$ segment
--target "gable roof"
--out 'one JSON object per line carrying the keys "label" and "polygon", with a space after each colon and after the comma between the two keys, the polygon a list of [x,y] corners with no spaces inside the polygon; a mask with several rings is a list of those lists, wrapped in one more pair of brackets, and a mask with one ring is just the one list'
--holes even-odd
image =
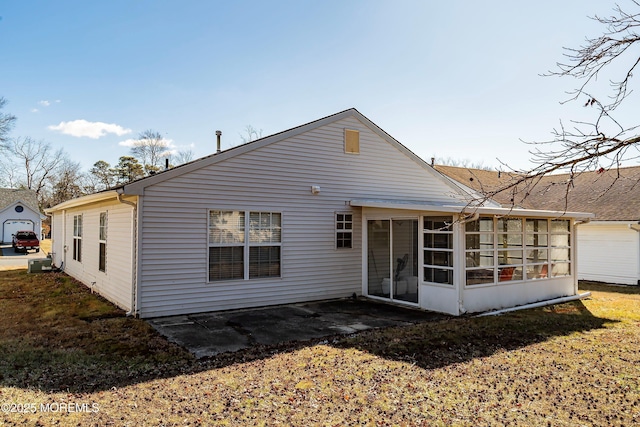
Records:
{"label": "gable roof", "polygon": [[172,178],[228,159],[239,155],[283,140],[349,117],[354,117],[381,138],[402,152],[425,170],[457,193],[463,195],[467,192],[456,183],[451,181],[438,172],[434,168],[371,121],[354,108],[350,108],[323,118],[253,141],[228,149],[158,173],[123,185],[110,190],[119,189],[129,195],[142,195],[145,187],[159,183]]}
{"label": "gable roof", "polygon": [[[526,208],[546,210],[591,212],[595,214],[595,220],[608,221],[640,221],[640,167],[627,167],[615,169],[583,172],[574,176],[573,182],[569,183],[571,176],[567,174],[561,174],[544,176],[533,188],[526,188],[521,184],[515,193],[502,192],[492,198],[505,206],[513,204]],[[437,165],[435,169],[462,184],[480,192],[489,192],[509,183],[509,180],[520,175],[511,173]]]}
{"label": "gable roof", "polygon": [[37,213],[41,214],[37,198],[37,194],[34,190],[24,189],[20,189],[0,188],[0,211],[16,203],[22,203],[33,211]]}
{"label": "gable roof", "polygon": [[393,146],[419,165],[424,170],[456,193],[464,197],[472,190],[463,189],[458,183],[437,172],[434,168],[371,121],[354,108],[352,108],[287,130],[216,153],[215,153],[176,167],[112,188],[96,193],[63,202],[44,211],[49,214],[64,209],[116,198],[128,195],[143,195],[146,187],[150,186],[201,168],[218,163],[242,154],[295,136],[344,119],[352,117],[358,120],[385,141]]}

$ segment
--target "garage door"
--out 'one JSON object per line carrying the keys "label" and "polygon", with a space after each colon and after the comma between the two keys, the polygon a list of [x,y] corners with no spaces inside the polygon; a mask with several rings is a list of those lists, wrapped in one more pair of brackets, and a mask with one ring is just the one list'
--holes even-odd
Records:
{"label": "garage door", "polygon": [[3,243],[10,243],[12,240],[12,235],[18,231],[25,230],[29,230],[34,231],[34,223],[29,220],[6,220],[3,225]]}

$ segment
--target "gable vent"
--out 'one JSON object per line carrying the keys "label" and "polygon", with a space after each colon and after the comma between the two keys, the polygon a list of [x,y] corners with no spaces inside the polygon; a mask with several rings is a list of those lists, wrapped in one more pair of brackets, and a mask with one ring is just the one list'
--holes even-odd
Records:
{"label": "gable vent", "polygon": [[359,138],[359,131],[348,129],[344,129],[344,147],[345,153],[358,154],[360,153]]}

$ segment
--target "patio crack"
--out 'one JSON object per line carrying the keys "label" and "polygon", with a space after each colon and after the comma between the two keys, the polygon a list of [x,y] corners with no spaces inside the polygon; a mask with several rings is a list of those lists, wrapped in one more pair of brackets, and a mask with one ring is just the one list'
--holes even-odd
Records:
{"label": "patio crack", "polygon": [[240,334],[246,337],[248,341],[249,344],[253,346],[257,344],[256,340],[248,329],[247,329],[240,323],[230,320],[228,320],[225,324],[225,325],[230,327]]}

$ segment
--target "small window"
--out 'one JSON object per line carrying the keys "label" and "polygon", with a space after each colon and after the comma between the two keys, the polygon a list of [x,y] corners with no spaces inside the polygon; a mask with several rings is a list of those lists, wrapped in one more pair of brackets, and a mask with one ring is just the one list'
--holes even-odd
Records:
{"label": "small window", "polygon": [[73,241],[73,260],[81,262],[82,258],[82,219],[83,219],[82,215],[75,215],[74,218]]}
{"label": "small window", "polygon": [[336,249],[353,248],[353,218],[352,214],[342,213],[336,213]]}
{"label": "small window", "polygon": [[99,271],[106,272],[106,265],[107,227],[107,212],[101,212],[99,219]]}
{"label": "small window", "polygon": [[359,154],[360,151],[359,146],[359,131],[355,130],[345,129],[344,138],[344,145],[345,153],[355,154]]}
{"label": "small window", "polygon": [[18,205],[15,207],[15,211],[18,213],[22,213],[24,211],[24,207],[20,205]]}

